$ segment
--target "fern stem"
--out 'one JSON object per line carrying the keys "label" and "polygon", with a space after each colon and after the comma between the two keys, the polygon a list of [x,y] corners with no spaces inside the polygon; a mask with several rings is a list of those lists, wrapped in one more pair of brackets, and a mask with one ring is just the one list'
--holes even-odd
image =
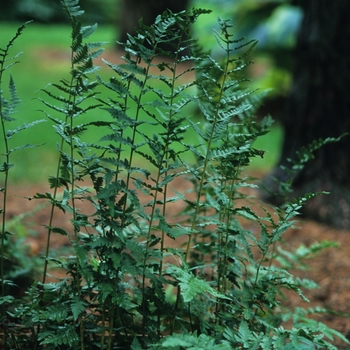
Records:
{"label": "fern stem", "polygon": [[[75,157],[74,159],[73,131],[72,133],[74,126],[73,119],[73,115],[70,115],[71,113],[73,114],[73,110],[69,112],[69,113],[70,141],[70,157],[71,187],[71,193],[70,198],[71,196],[72,213],[72,217],[74,224],[73,223],[74,231],[74,237],[77,243],[78,241],[78,232],[76,222],[75,224],[76,219],[76,215],[75,194],[75,179],[76,179],[74,167],[74,163]],[[74,95],[73,99],[72,106],[74,106],[76,102],[76,98]],[[78,86],[76,84],[74,87],[77,93],[78,90]]]}
{"label": "fern stem", "polygon": [[[147,257],[149,249],[149,244],[153,223],[157,200],[158,194],[158,187],[160,180],[164,162],[168,163],[168,151],[170,143],[170,129],[169,131],[170,122],[174,115],[173,105],[174,103],[174,92],[176,80],[176,74],[178,63],[178,51],[172,68],[171,86],[169,105],[169,114],[167,135],[164,146],[162,156],[159,163],[155,185],[154,201],[153,202],[146,245],[146,252],[145,257]],[[162,276],[164,248],[165,232],[163,228],[161,232],[160,248],[161,258],[159,265],[159,276]],[[165,183],[163,193],[163,199],[162,214],[165,219],[166,210],[167,192],[168,185]],[[145,287],[146,258],[145,260],[143,272],[143,285],[142,287],[144,291]],[[160,315],[158,315],[158,334],[160,334]],[[165,171],[164,176],[166,177],[169,172]],[[144,307],[146,302],[143,302]],[[144,298],[144,292],[142,297]]]}
{"label": "fern stem", "polygon": [[[8,185],[9,175],[8,168],[5,172],[4,187],[2,191],[3,193],[3,198],[2,213],[1,242],[1,278],[1,282],[2,296],[4,296],[5,295],[4,290],[4,248],[6,229],[6,213]],[[9,155],[9,151],[8,140],[6,136],[6,132],[3,118],[1,118],[2,129],[3,133],[3,138],[5,146],[5,155],[6,163],[9,164],[10,159]],[[1,110],[1,101],[0,103],[0,112]]]}
{"label": "fern stem", "polygon": [[[163,261],[165,237],[165,230],[163,229],[161,233],[160,249],[161,253],[161,258],[159,268],[159,275],[162,276],[163,268]],[[162,214],[164,218],[166,214],[166,206],[167,194],[168,186],[167,183],[164,187],[163,194],[163,199]],[[166,177],[167,173],[167,171],[165,174]]]}
{"label": "fern stem", "polygon": [[227,77],[227,73],[229,66],[229,59],[230,49],[229,44],[230,43],[226,42],[227,47],[226,48],[226,56],[227,54],[225,65],[223,80],[219,93],[217,105],[214,114],[214,118],[210,134],[207,143],[206,152],[204,162],[202,168],[202,175],[200,181],[197,195],[195,203],[195,211],[192,220],[190,232],[186,247],[185,256],[185,262],[188,263],[189,261],[189,255],[190,249],[195,227],[197,223],[200,207],[200,201],[204,185],[204,182],[206,178],[206,172],[209,162],[209,157],[215,131],[218,120],[218,114],[220,109],[219,105],[224,93],[224,87]]}
{"label": "fern stem", "polygon": [[[139,118],[141,109],[141,102],[145,87],[148,79],[149,73],[149,71],[151,67],[151,60],[147,65],[144,81],[143,81],[137,101],[137,108],[135,116],[135,121],[137,122]],[[128,165],[129,167],[127,174],[126,183],[126,189],[129,189],[130,179],[131,176],[130,171],[133,160],[134,151],[135,151],[134,147],[137,129],[137,127],[136,122],[133,128],[132,135],[131,141],[132,139],[132,146],[130,150],[129,159]],[[123,212],[127,211],[126,210],[127,202],[127,191],[126,193],[126,197],[124,205]],[[126,222],[122,222],[122,227],[124,227],[125,223]]]}
{"label": "fern stem", "polygon": [[[5,121],[3,117],[2,95],[1,97],[2,91],[1,85],[2,81],[3,65],[4,60],[3,59],[0,69],[0,113],[2,130],[3,138],[5,146],[5,154],[6,164],[4,184],[3,193],[2,210],[1,217],[2,215],[1,236],[1,254],[0,261],[1,269],[0,267],[1,289],[1,296],[4,297],[5,295],[5,290],[4,267],[4,250],[6,230],[6,222],[7,202],[7,198],[9,175],[9,171],[8,167],[10,160],[8,139],[6,133]],[[5,335],[4,340],[4,349],[8,348],[7,347],[8,328],[6,318],[6,307],[5,303],[2,303],[1,308],[1,321],[4,325],[4,331]]]}
{"label": "fern stem", "polygon": [[[271,245],[273,245],[273,249],[275,249],[275,245],[276,241],[274,239],[273,231],[275,231],[277,232],[279,227],[283,227],[288,220],[285,218],[282,219],[284,220],[280,220],[278,224],[273,230],[270,238],[268,243],[265,246],[266,248],[263,253],[259,261],[256,273],[256,276],[254,281],[254,285],[257,285],[258,280],[262,264],[265,260],[268,253],[270,249]],[[271,258],[269,263],[270,265],[271,263]]]}
{"label": "fern stem", "polygon": [[[221,272],[222,261],[224,261],[224,258],[222,258],[221,249],[222,244],[223,240],[223,233],[220,229],[220,231],[218,235],[218,243],[217,241],[218,247],[218,251],[217,268],[219,269],[217,275],[217,286],[218,292],[221,292],[221,279],[223,274]],[[219,222],[221,222],[223,221],[225,216],[224,209],[222,208],[220,208],[219,218]],[[225,186],[225,182],[223,181],[221,181],[221,188],[223,189]],[[218,307],[218,304],[216,304],[216,307]],[[218,311],[218,310],[219,309],[215,310]]]}
{"label": "fern stem", "polygon": [[111,303],[110,302],[109,319],[109,329],[108,344],[108,348],[106,349],[111,350],[113,347],[113,343],[112,345],[113,338],[113,334],[114,320],[115,306]]}
{"label": "fern stem", "polygon": [[223,261],[224,261],[224,269],[222,275],[223,279],[222,283],[223,287],[223,292],[226,292],[226,278],[227,268],[228,264],[226,263],[228,256],[228,252],[229,232],[229,228],[232,215],[231,210],[233,206],[235,180],[239,174],[240,170],[239,168],[236,168],[236,170],[232,177],[231,184],[229,190],[229,200],[226,207],[226,217],[225,222],[226,226],[225,241],[225,245]]}
{"label": "fern stem", "polygon": [[[141,102],[149,75],[149,71],[151,67],[152,60],[150,60],[147,65],[145,75],[137,100],[137,108],[135,116],[135,121],[137,122],[139,118],[141,110]],[[135,151],[134,147],[137,129],[136,122],[132,131],[132,146],[130,150],[129,158],[129,162],[128,164],[129,168],[127,173],[126,184],[125,188],[129,190],[131,174],[130,171],[133,160],[134,151]],[[144,301],[145,299],[145,273],[146,257],[145,253],[143,272],[142,277],[142,299],[143,317],[145,317],[146,310]],[[126,213],[127,201],[127,191],[126,193],[126,197],[123,208],[123,212]],[[121,223],[121,225],[123,228],[125,224],[124,217]],[[143,331],[143,335],[145,335],[145,326],[143,320]]]}
{"label": "fern stem", "polygon": [[[122,142],[120,142],[119,145],[119,151],[117,157],[117,163],[115,179],[116,183],[118,180],[119,175],[119,171],[120,165],[119,167],[121,156]],[[124,101],[124,108],[125,112],[127,110],[128,102],[128,95],[126,94]],[[130,89],[131,81],[128,81],[127,86],[127,90],[129,91]],[[124,129],[122,129],[120,135],[122,139],[124,133]]]}
{"label": "fern stem", "polygon": [[[76,215],[75,192],[75,182],[76,178],[75,174],[74,163],[75,157],[74,159],[73,130],[74,126],[73,119],[74,107],[76,103],[76,96],[79,90],[79,81],[80,77],[75,79],[72,77],[74,84],[72,84],[75,92],[73,98],[72,104],[71,105],[72,107],[70,111],[68,111],[69,125],[69,136],[70,158],[71,188],[70,192],[72,211],[72,215],[74,235],[75,243],[78,244],[78,230],[76,220]],[[78,296],[81,297],[80,268],[80,262],[78,256],[76,258],[77,270],[76,287],[78,292]],[[80,346],[81,350],[84,350],[84,327],[83,322],[82,315],[80,315],[78,321],[79,321],[80,335]],[[75,67],[72,65],[72,69]]]}
{"label": "fern stem", "polygon": [[[224,247],[224,255],[222,259],[220,259],[220,271],[218,271],[218,291],[226,294],[227,288],[227,276],[226,278],[228,262],[227,264],[228,253],[229,231],[229,227],[231,219],[232,214],[231,214],[230,210],[233,206],[234,190],[235,181],[231,179],[231,184],[229,190],[229,200],[224,210],[225,210],[224,216],[224,220],[226,227]],[[219,298],[216,303],[216,308],[215,317],[217,322],[220,307]],[[239,172],[238,168],[233,176],[234,180]],[[223,186],[226,187],[226,184]],[[221,245],[223,244],[219,243]],[[222,272],[221,270],[222,267]]]}
{"label": "fern stem", "polygon": [[[46,243],[45,252],[44,266],[42,282],[44,284],[46,283],[46,279],[48,266],[48,260],[50,248],[51,235],[52,231],[52,226],[54,215],[55,208],[55,204],[53,203],[52,203],[50,212]],[[58,186],[58,182],[59,174],[61,163],[61,157],[59,157],[58,163],[57,165],[55,181],[53,195],[53,199],[56,200],[57,196]],[[64,144],[64,140],[62,138],[61,141],[60,149],[62,149]]]}
{"label": "fern stem", "polygon": [[100,345],[100,349],[102,350],[104,349],[105,337],[105,332],[106,324],[105,326],[106,318],[106,301],[104,301],[102,305],[103,307],[102,311],[101,328],[101,334]]}

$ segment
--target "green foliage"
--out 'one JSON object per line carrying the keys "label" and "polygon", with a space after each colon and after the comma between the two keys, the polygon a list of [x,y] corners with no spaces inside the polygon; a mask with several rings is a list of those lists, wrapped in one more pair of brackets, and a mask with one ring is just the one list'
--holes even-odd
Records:
{"label": "green foliage", "polygon": [[[253,147],[254,140],[267,133],[272,121],[268,116],[260,124],[255,120],[254,113],[263,95],[249,90],[249,85],[242,73],[256,44],[254,40],[246,42],[233,36],[230,21],[220,20],[215,37],[226,58],[219,61],[199,49],[194,39],[188,39],[189,30],[198,17],[209,12],[201,9],[159,15],[152,27],[141,23],[137,35],[122,43],[125,53],[121,64],[104,61],[112,75],[107,81],[98,76],[93,59],[100,55],[102,43],[86,43],[97,26],[82,26],[79,18],[83,12],[77,0],[67,0],[62,3],[72,24],[70,77],[52,85],[43,91],[44,112],[58,139],[57,171],[48,181],[50,190],[34,195],[36,200],[49,202],[51,214],[47,227],[47,237],[42,280],[33,284],[25,297],[17,299],[7,294],[4,286],[11,284],[2,267],[1,319],[7,348],[68,349],[146,349],[205,349],[294,349],[335,348],[322,337],[332,340],[334,336],[346,339],[335,331],[309,320],[307,315],[324,310],[290,310],[284,307],[280,297],[285,289],[298,293],[306,301],[302,288],[315,288],[314,282],[293,277],[286,268],[300,265],[303,259],[332,244],[328,242],[290,252],[278,245],[285,231],[293,225],[301,207],[313,194],[291,201],[273,213],[264,207],[259,215],[242,189],[257,186],[241,174],[254,157],[263,157],[264,151]],[[8,231],[6,212],[6,196],[11,168],[9,141],[28,125],[10,131],[6,128],[19,101],[12,77],[10,78],[9,99],[2,97],[0,107],[6,152],[2,168],[5,177],[1,252],[3,267]],[[54,233],[66,236],[71,247],[71,255],[57,257],[52,250],[51,238]],[[58,210],[70,218],[71,227],[57,227],[53,220]],[[47,277],[57,265],[66,276],[49,283]],[[101,139],[84,138],[86,131],[104,129],[104,135]],[[184,114],[190,104],[201,114],[194,117]],[[257,230],[248,230],[242,223],[248,219]],[[108,98],[100,98],[96,88],[108,91]],[[184,161],[184,154],[193,154],[194,164]],[[143,165],[135,164],[135,154],[145,159]],[[2,68],[11,42],[2,52]],[[189,128],[197,135],[196,139],[186,137]],[[189,82],[182,82],[185,75],[195,75]],[[300,155],[295,165],[302,164],[306,158]],[[172,49],[167,51],[162,44],[168,44]],[[155,83],[163,83],[162,90]],[[180,192],[176,184],[182,182]],[[287,328],[286,320],[293,325]]]}
{"label": "green foliage", "polygon": [[[65,12],[61,5],[60,1],[54,0],[26,0],[24,1],[17,1],[13,3],[2,3],[0,17],[0,21],[22,21],[25,19],[29,18],[33,20],[37,23],[65,23],[69,22]],[[85,16],[85,19],[92,22],[106,23],[107,22],[112,23],[116,21],[116,1],[112,0],[106,0],[99,2],[92,0],[84,0],[83,4],[87,12]]]}

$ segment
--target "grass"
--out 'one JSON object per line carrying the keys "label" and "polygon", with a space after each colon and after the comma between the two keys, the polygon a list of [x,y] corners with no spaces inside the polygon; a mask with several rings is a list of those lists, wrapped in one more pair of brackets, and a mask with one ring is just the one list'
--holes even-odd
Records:
{"label": "grass", "polygon": [[[69,77],[70,63],[69,49],[70,41],[70,27],[66,25],[43,25],[31,23],[27,27],[24,34],[18,38],[16,47],[22,47],[22,53],[18,59],[19,63],[12,71],[18,94],[22,100],[22,104],[18,107],[18,112],[15,116],[18,122],[11,124],[15,126],[46,118],[42,111],[43,105],[39,98],[44,98],[44,93],[40,90],[47,87],[51,83],[56,83],[63,77]],[[12,171],[12,181],[16,183],[26,182],[41,183],[47,179],[55,171],[51,168],[52,158],[57,157],[56,146],[57,138],[56,138],[50,122],[43,122],[28,130],[21,133],[21,140],[14,138],[12,142],[12,147],[27,143],[43,145],[33,150],[27,150],[26,155],[20,151],[12,154],[12,160],[15,165]],[[270,134],[258,140],[256,147],[266,151],[264,159],[255,159],[251,168],[266,171],[275,165],[278,159],[280,146],[282,138],[282,129],[278,125],[273,127]],[[109,52],[115,48],[116,29],[112,26],[100,26],[91,40],[107,42],[104,46]],[[0,38],[0,47],[4,47],[13,36],[17,29],[19,24],[15,23],[0,23],[0,30],[3,35]],[[195,29],[197,32],[201,29],[204,37],[209,24],[216,21],[212,14],[201,21],[207,21],[206,26],[202,23],[198,23]],[[103,67],[100,73],[102,77],[106,77],[110,74],[107,67]],[[13,47],[10,54],[14,56],[19,52]],[[37,170],[37,163],[43,164],[39,174]],[[192,110],[188,110],[189,115],[196,112]],[[10,77],[5,75],[5,80]],[[121,56],[116,53],[115,57]],[[206,45],[211,44],[206,41]],[[189,133],[189,137],[194,136]]]}
{"label": "grass", "polygon": [[[69,53],[70,37],[70,27],[66,25],[41,25],[32,23],[27,26],[24,35],[19,37],[17,47],[21,47],[23,52],[18,59],[19,63],[12,71],[18,94],[23,101],[15,117],[18,121],[12,125],[16,126],[46,117],[41,111],[43,105],[39,98],[43,98],[44,94],[40,90],[44,88],[49,84],[58,82],[63,77],[69,77],[70,61]],[[12,179],[16,182],[26,181],[35,182],[42,182],[53,170],[44,164],[52,164],[52,162],[46,161],[56,156],[56,140],[50,122],[39,124],[34,128],[21,133],[21,140],[12,139],[12,147],[25,143],[46,144],[34,150],[29,151],[30,155],[24,157],[22,152],[15,152],[12,158],[15,165],[12,174]],[[0,30],[3,35],[0,38],[0,47],[4,47],[17,30],[18,24],[14,23],[1,23]],[[110,41],[109,47],[113,46],[113,29],[110,25],[98,29],[95,40]],[[37,169],[38,161],[45,166],[39,175]],[[12,57],[18,52],[15,48],[11,50]],[[56,69],[51,69],[54,63]],[[10,77],[5,75],[5,79]]]}

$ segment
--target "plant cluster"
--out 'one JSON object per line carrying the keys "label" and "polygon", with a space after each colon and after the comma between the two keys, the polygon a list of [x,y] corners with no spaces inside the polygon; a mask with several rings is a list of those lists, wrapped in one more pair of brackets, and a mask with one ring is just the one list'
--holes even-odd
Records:
{"label": "plant cluster", "polygon": [[[241,173],[253,157],[263,157],[264,152],[253,147],[255,139],[267,133],[272,120],[268,117],[257,123],[253,116],[264,94],[252,91],[242,73],[256,42],[233,38],[229,21],[218,19],[219,29],[215,35],[224,57],[218,60],[201,50],[189,34],[192,23],[207,10],[197,9],[178,13],[164,12],[150,27],[141,23],[137,35],[120,44],[126,49],[122,65],[104,61],[113,75],[107,82],[99,76],[93,60],[102,53],[102,43],[86,43],[97,26],[82,26],[79,17],[82,13],[78,0],[66,0],[62,2],[72,24],[70,79],[61,81],[44,90],[47,97],[42,99],[46,118],[51,122],[59,140],[57,173],[48,179],[51,191],[35,194],[34,199],[50,202],[51,214],[47,227],[47,239],[42,280],[34,282],[23,298],[16,298],[7,291],[12,283],[6,273],[8,243],[12,233],[8,231],[6,209],[12,155],[11,139],[33,124],[10,130],[8,125],[19,102],[14,81],[10,78],[8,100],[2,90],[0,103],[2,134],[5,147],[1,169],[4,176],[1,239],[1,321],[2,347],[8,349],[207,349],[296,349],[335,348],[323,337],[343,336],[309,318],[308,314],[326,311],[319,309],[286,310],[278,297],[283,288],[295,291],[305,300],[300,287],[314,287],[314,282],[295,278],[284,268],[275,246],[287,229],[293,225],[301,205],[311,194],[289,203],[275,212],[260,207],[260,215],[253,210],[254,198],[247,198],[244,189],[257,187]],[[53,234],[67,235],[73,252],[55,258],[49,247]],[[24,24],[0,54],[0,80],[15,61],[7,65],[9,48],[25,28]],[[71,230],[54,226],[54,217],[58,210],[70,216]],[[55,265],[65,270],[67,276],[55,282],[47,282],[47,274]],[[104,136],[98,140],[91,139],[94,128],[105,128]],[[246,219],[255,224],[256,230],[247,230],[242,223]],[[99,97],[98,89],[108,90],[108,99]],[[183,83],[186,75],[196,76],[189,82]],[[81,207],[87,203],[90,209],[84,213]],[[284,326],[287,321],[294,325],[290,328]],[[291,254],[296,261],[302,257]],[[177,190],[180,181],[183,191]],[[189,113],[201,114],[193,118]],[[24,144],[21,149],[34,146]],[[331,244],[323,243],[317,249]]]}

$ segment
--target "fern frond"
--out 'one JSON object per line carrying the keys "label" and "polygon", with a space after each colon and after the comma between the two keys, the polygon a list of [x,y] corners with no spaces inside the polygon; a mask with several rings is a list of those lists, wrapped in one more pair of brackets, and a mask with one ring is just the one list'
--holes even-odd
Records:
{"label": "fern frond", "polygon": [[[5,48],[0,48],[0,80],[1,82],[1,77],[3,72],[8,69],[14,64],[18,62],[15,62],[5,67],[4,65],[5,63],[8,59],[8,53],[10,48],[18,38],[23,32],[27,25],[33,21],[27,21],[19,27],[17,29],[16,33],[10,40],[6,45]],[[15,59],[22,53],[20,53],[16,55],[11,59]]]}
{"label": "fern frond", "polygon": [[45,122],[47,121],[44,119],[40,120],[37,120],[28,124],[23,124],[15,129],[11,130],[7,130],[6,132],[6,136],[8,139],[13,138],[11,137],[15,135],[20,131],[25,130],[40,123]]}
{"label": "fern frond", "polygon": [[15,83],[13,78],[10,74],[9,89],[10,94],[10,98],[9,100],[5,100],[1,91],[0,93],[1,103],[2,109],[1,114],[1,118],[6,121],[12,121],[16,119],[10,116],[16,113],[16,109],[21,103],[21,101],[18,96]]}
{"label": "fern frond", "polygon": [[76,17],[81,16],[84,12],[85,11],[81,10],[80,11],[79,0],[62,0],[61,3],[63,7],[67,12],[71,20],[75,21]]}
{"label": "fern frond", "polygon": [[41,345],[51,345],[55,347],[59,347],[65,345],[71,347],[76,347],[79,342],[79,337],[75,329],[74,325],[67,324],[53,331],[42,331],[37,335]]}
{"label": "fern frond", "polygon": [[88,52],[89,54],[89,51],[87,45],[83,45],[80,49],[76,50],[72,60],[73,65],[74,64],[83,64],[90,58]]}
{"label": "fern frond", "polygon": [[91,36],[97,29],[98,24],[93,24],[95,25],[87,26],[82,26],[80,29],[80,34],[82,35],[83,39],[85,39]]}

